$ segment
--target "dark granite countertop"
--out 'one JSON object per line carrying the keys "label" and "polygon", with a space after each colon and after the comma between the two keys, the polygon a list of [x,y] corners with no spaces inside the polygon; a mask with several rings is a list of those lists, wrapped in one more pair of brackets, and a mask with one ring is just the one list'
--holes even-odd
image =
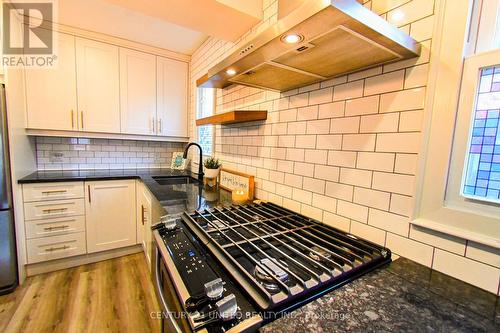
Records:
{"label": "dark granite countertop", "polygon": [[[367,274],[337,289],[275,321],[266,325],[259,330],[263,333],[322,332],[500,332],[500,305],[497,296],[404,258],[399,258],[388,265]],[[200,184],[159,185],[153,177],[158,176],[197,176],[187,171],[180,171],[169,169],[132,169],[126,170],[40,171],[31,174],[19,180],[19,184],[61,181],[108,180],[125,179],[141,179],[169,214],[174,215],[180,214],[185,210],[190,211],[202,209],[232,201],[230,192],[216,189],[211,190]]]}
{"label": "dark granite countertop", "polygon": [[20,184],[52,182],[86,181],[109,180],[132,179],[141,179],[156,198],[165,208],[168,214],[173,215],[177,215],[181,213],[185,210],[190,211],[211,207],[222,203],[231,201],[231,193],[227,191],[215,189],[212,190],[198,183],[170,185],[161,185],[152,177],[174,177],[189,176],[197,179],[197,175],[187,170],[175,170],[168,168],[145,168],[143,169],[123,169],[89,170],[53,171],[37,171],[18,180]]}
{"label": "dark granite countertop", "polygon": [[354,281],[337,289],[275,321],[260,329],[261,333],[322,332],[500,332],[500,307],[497,296],[404,258],[399,258],[390,264],[365,275]]}

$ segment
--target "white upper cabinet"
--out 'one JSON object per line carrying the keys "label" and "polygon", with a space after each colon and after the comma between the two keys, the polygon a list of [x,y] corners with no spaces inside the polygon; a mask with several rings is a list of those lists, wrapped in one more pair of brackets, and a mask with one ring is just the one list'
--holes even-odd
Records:
{"label": "white upper cabinet", "polygon": [[113,45],[80,38],[76,38],[76,62],[79,121],[80,130],[90,132],[120,133],[120,107],[119,74],[119,54],[118,47]]}
{"label": "white upper cabinet", "polygon": [[70,35],[58,33],[58,53],[57,66],[54,68],[26,69],[27,124],[27,127],[35,129],[64,130],[78,130],[77,117],[76,82],[75,63],[75,37]]}
{"label": "white upper cabinet", "polygon": [[184,137],[188,137],[187,101],[188,85],[188,64],[184,62],[169,59],[161,57],[157,57],[157,106],[158,128],[158,135],[167,136]]}
{"label": "white upper cabinet", "polygon": [[157,121],[156,118],[156,56],[124,48],[120,48],[120,90],[121,112],[121,132],[127,134],[152,135],[156,134]]}
{"label": "white upper cabinet", "polygon": [[175,60],[106,43],[57,32],[58,40],[57,66],[53,68],[26,69],[27,128],[32,130],[33,134],[44,135],[42,130],[57,131],[68,131],[68,136],[73,131],[131,135],[177,137],[188,138],[188,62]]}

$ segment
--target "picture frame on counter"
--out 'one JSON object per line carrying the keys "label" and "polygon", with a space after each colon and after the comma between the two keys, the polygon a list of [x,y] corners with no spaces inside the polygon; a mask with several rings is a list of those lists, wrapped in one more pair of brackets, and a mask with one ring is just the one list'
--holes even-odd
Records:
{"label": "picture frame on counter", "polygon": [[238,171],[230,170],[225,168],[221,168],[219,176],[219,187],[228,191],[232,191],[241,190],[248,193],[248,200],[253,200],[254,196],[254,176],[244,173]]}
{"label": "picture frame on counter", "polygon": [[173,152],[172,156],[171,167],[172,169],[177,170],[185,170],[186,166],[188,163],[188,159],[184,159],[183,156],[183,152]]}

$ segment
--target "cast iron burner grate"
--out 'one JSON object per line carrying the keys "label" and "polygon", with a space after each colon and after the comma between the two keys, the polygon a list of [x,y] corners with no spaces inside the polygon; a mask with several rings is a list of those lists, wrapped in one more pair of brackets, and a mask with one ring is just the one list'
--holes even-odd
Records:
{"label": "cast iron burner grate", "polygon": [[238,206],[219,207],[196,212],[192,214],[184,213],[183,220],[194,233],[207,244],[208,248],[262,309],[266,310],[287,305],[300,298],[306,298],[370,270],[382,263],[390,261],[390,251],[375,244],[301,215],[271,203],[261,203]]}

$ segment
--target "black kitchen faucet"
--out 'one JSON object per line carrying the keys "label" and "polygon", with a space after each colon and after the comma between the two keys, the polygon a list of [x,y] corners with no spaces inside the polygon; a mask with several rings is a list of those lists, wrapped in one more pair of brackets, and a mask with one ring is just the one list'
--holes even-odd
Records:
{"label": "black kitchen faucet", "polygon": [[203,156],[202,152],[202,148],[199,144],[192,142],[185,147],[183,157],[185,159],[187,158],[187,154],[190,147],[193,145],[197,146],[199,149],[199,164],[198,179],[201,181],[203,181],[203,175],[204,177],[203,169],[203,165],[202,156]]}

